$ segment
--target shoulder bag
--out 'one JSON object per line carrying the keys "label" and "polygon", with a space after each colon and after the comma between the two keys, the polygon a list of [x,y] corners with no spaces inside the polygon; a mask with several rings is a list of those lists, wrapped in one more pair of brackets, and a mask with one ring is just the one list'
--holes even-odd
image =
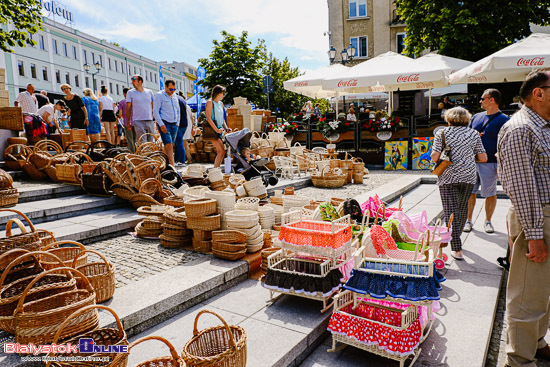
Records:
{"label": "shoulder bag", "polygon": [[452,164],[451,157],[451,148],[446,145],[444,131],[442,131],[442,152],[440,158],[433,169],[431,173],[437,176],[441,176],[446,169]]}
{"label": "shoulder bag", "polygon": [[[202,123],[201,128],[202,126],[202,136],[203,140],[216,140],[220,137],[218,133],[214,130],[206,118]],[[215,119],[212,119],[214,125],[218,125]]]}

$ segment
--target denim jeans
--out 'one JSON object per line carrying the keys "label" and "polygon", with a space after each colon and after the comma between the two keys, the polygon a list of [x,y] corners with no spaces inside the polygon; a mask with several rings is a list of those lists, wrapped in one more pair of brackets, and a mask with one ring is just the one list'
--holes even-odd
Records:
{"label": "denim jeans", "polygon": [[186,128],[187,127],[182,127],[184,128],[178,128],[178,130],[175,141],[175,161],[178,162],[185,163],[186,159],[185,149],[184,147],[183,140],[183,136],[185,132]]}

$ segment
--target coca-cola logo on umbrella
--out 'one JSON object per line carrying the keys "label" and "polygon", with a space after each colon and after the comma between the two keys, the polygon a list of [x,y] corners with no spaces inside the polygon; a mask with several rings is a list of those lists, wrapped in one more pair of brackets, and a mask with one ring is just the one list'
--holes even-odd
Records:
{"label": "coca-cola logo on umbrella", "polygon": [[340,88],[341,87],[353,87],[357,86],[357,79],[351,79],[349,80],[341,80],[339,81],[337,86]]}
{"label": "coca-cola logo on umbrella", "polygon": [[419,79],[419,74],[412,74],[408,75],[399,75],[397,78],[397,83],[404,83],[417,82]]}
{"label": "coca-cola logo on umbrella", "polygon": [[308,86],[308,81],[302,81],[300,82],[295,82],[294,85],[296,87],[303,87]]}
{"label": "coca-cola logo on umbrella", "polygon": [[534,58],[529,58],[523,59],[525,58],[519,58],[517,62],[517,66],[522,67],[542,66],[543,66],[545,62],[545,58],[543,57],[532,57]]}

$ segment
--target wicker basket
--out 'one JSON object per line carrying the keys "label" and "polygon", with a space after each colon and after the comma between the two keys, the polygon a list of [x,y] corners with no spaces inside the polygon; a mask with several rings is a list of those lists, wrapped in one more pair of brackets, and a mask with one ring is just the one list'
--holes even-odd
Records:
{"label": "wicker basket", "polygon": [[[56,242],[55,236],[52,232],[42,229],[34,229],[38,234],[40,241],[40,247],[44,247]],[[12,237],[12,229],[13,223],[16,223],[19,228],[23,231],[24,229],[24,224],[17,218],[11,218],[6,224],[6,237]]]}
{"label": "wicker basket", "polygon": [[168,236],[164,234],[162,234],[158,237],[160,238],[160,242],[163,247],[170,248],[176,248],[187,247],[191,245],[192,243],[192,237],[178,237]]}
{"label": "wicker basket", "polygon": [[193,238],[192,240],[193,250],[196,251],[200,252],[207,253],[212,251],[212,241],[210,240],[201,240]]}
{"label": "wicker basket", "polygon": [[157,230],[149,230],[144,228],[143,221],[141,221],[136,225],[135,230],[137,234],[139,237],[154,238],[158,238],[163,232],[162,228]]}
{"label": "wicker basket", "polygon": [[238,251],[227,251],[217,250],[213,248],[212,252],[214,256],[215,256],[222,259],[229,260],[238,260],[246,256],[246,248],[242,250]]}
{"label": "wicker basket", "polygon": [[8,188],[10,189],[4,189],[0,190],[0,207],[7,208],[17,205],[18,201],[19,194],[17,189],[13,188]]}
{"label": "wicker basket", "polygon": [[40,250],[41,244],[39,234],[30,220],[26,215],[19,211],[14,209],[0,209],[0,212],[6,211],[15,213],[22,217],[26,221],[30,228],[30,232],[22,225],[21,221],[16,222],[21,230],[21,234],[5,237],[7,238],[0,238],[0,255],[6,252],[15,248],[20,248],[25,249],[29,251],[35,251]]}
{"label": "wicker basket", "polygon": [[267,274],[268,262],[268,257],[272,254],[280,250],[281,249],[277,248],[273,247],[274,248],[267,248],[262,250],[261,254],[262,258],[261,269],[264,274]]}
{"label": "wicker basket", "polygon": [[243,250],[246,250],[247,246],[246,243],[233,243],[221,242],[213,241],[212,244],[212,250],[222,251],[227,252],[239,252]]}
{"label": "wicker basket", "polygon": [[345,185],[347,181],[347,173],[344,173],[338,169],[331,170],[326,167],[321,171],[311,174],[311,178],[312,182],[315,187],[324,188],[337,188],[341,187]]}
{"label": "wicker basket", "polygon": [[364,172],[362,171],[353,171],[353,182],[356,184],[363,184],[364,180]]}
{"label": "wicker basket", "polygon": [[[129,351],[137,345],[145,341],[150,340],[158,340],[164,343],[169,348],[171,356],[159,357],[153,358],[143,362],[138,363],[133,367],[185,367],[185,364],[183,360],[179,355],[171,343],[167,340],[161,337],[157,336],[147,336],[133,342],[129,345]],[[109,366],[119,366],[119,361],[126,357],[123,355],[117,355],[114,359]]]}
{"label": "wicker basket", "polygon": [[[79,253],[74,259],[72,266],[87,276],[96,293],[96,302],[100,303],[104,302],[113,297],[115,289],[115,266],[110,262],[99,252],[92,250],[86,250]],[[84,264],[86,265],[77,266],[78,258],[83,255],[87,255],[87,253],[91,253],[100,257],[102,261]]]}
{"label": "wicker basket", "polygon": [[184,201],[182,197],[176,196],[170,196],[163,199],[163,203],[166,205],[169,205],[175,207],[184,207]]}
{"label": "wicker basket", "polygon": [[111,189],[115,195],[122,199],[126,200],[130,200],[134,195],[138,194],[136,190],[130,186],[126,184],[122,183],[118,182],[120,183],[115,183],[111,185]]}
{"label": "wicker basket", "polygon": [[213,199],[217,201],[217,205],[218,209],[221,208],[234,208],[236,203],[236,199],[235,192],[229,189],[225,191],[212,191],[204,193],[205,197]]}
{"label": "wicker basket", "polygon": [[10,170],[22,170],[22,169],[26,162],[27,157],[32,153],[32,149],[25,145],[19,144],[14,144],[7,147],[4,152],[4,159],[6,168]]}
{"label": "wicker basket", "polygon": [[161,182],[155,178],[148,178],[141,182],[141,184],[139,187],[139,193],[148,195],[152,197],[156,197],[157,193],[162,191],[163,187]]}
{"label": "wicker basket", "polygon": [[265,187],[264,186],[263,181],[261,177],[257,177],[249,181],[244,182],[243,186],[244,186],[247,192],[248,193],[257,188]]}
{"label": "wicker basket", "polygon": [[[190,200],[185,202],[185,210],[188,220],[193,217],[197,218],[216,213],[216,200],[212,199],[203,198],[199,199]],[[195,229],[201,229],[200,227]]]}
{"label": "wicker basket", "polygon": [[110,196],[111,194],[110,188],[113,183],[109,177],[103,173],[103,165],[97,164],[92,172],[90,173],[83,172],[81,177],[82,187],[88,194],[102,196]]}
{"label": "wicker basket", "polygon": [[230,187],[234,189],[238,186],[242,185],[246,180],[244,176],[240,174],[233,174],[229,179]]}
{"label": "wicker basket", "polygon": [[235,205],[235,209],[238,210],[243,210],[258,211],[260,199],[256,197],[244,197],[246,198],[242,198],[238,199]]}
{"label": "wicker basket", "polygon": [[212,240],[212,235],[213,231],[195,230],[193,230],[193,238],[199,240],[207,241],[208,240]]}
{"label": "wicker basket", "polygon": [[[42,251],[46,251],[59,257],[67,267],[72,267],[77,268],[86,264],[88,259],[88,255],[80,256],[87,249],[83,245],[77,242],[69,240],[55,242],[42,248]],[[57,263],[40,259],[42,266],[47,270],[57,267],[59,267]],[[65,245],[69,245],[71,246],[60,247]]]}
{"label": "wicker basket", "polygon": [[163,218],[158,216],[148,216],[142,220],[143,228],[144,229],[148,231],[161,231],[162,229],[162,225],[164,222]]}
{"label": "wicker basket", "polygon": [[8,145],[19,144],[26,145],[27,143],[28,142],[26,137],[9,137],[7,140]]}
{"label": "wicker basket", "polygon": [[[187,367],[200,366],[235,367],[245,367],[247,358],[247,335],[243,327],[237,326],[229,326],[223,318],[218,314],[212,311],[206,310],[202,310],[196,315],[193,332],[193,338],[184,345],[182,355]],[[205,313],[209,313],[217,317],[223,324],[223,326],[210,327],[199,332],[197,328],[199,317]]]}
{"label": "wicker basket", "polygon": [[37,169],[29,160],[31,156],[29,155],[25,163],[22,168],[22,169],[31,179],[41,181],[39,180],[44,180],[48,177],[46,173]]}
{"label": "wicker basket", "polygon": [[[162,204],[153,198],[148,195],[137,193],[139,194],[134,194],[129,200],[133,207],[137,209],[138,209],[142,207],[148,207],[156,205],[160,206]],[[139,209],[138,212],[139,214]]]}
{"label": "wicker basket", "polygon": [[184,236],[190,236],[191,232],[187,229],[186,230],[186,226],[181,227],[181,226],[164,223],[162,226],[163,234],[167,235],[168,236],[179,236],[177,237]]}
{"label": "wicker basket", "polygon": [[170,210],[166,212],[163,216],[165,221],[165,223],[182,227],[187,228],[187,217],[185,212],[185,208],[178,208],[176,209]]}
{"label": "wicker basket", "polygon": [[0,107],[0,129],[5,129],[15,131],[24,131],[23,115],[21,107]]}
{"label": "wicker basket", "polygon": [[233,243],[237,244],[244,243],[247,239],[247,235],[243,231],[233,230],[222,230],[220,231],[216,231],[212,232],[212,239],[214,242],[218,242]]}
{"label": "wicker basket", "polygon": [[61,164],[56,165],[56,173],[57,177],[61,182],[73,184],[81,185],[82,166],[78,161],[78,159],[84,159],[86,162],[91,163],[93,162],[85,153],[76,152],[71,154],[68,162]]}
{"label": "wicker basket", "polygon": [[249,244],[246,245],[247,253],[254,253],[260,251],[263,247],[263,238],[262,241],[260,243],[256,244],[253,245]]}
{"label": "wicker basket", "polygon": [[291,209],[289,208],[298,207],[302,207],[309,204],[310,202],[310,198],[305,196],[297,195],[284,195],[283,198],[283,210],[285,213],[289,211]]}
{"label": "wicker basket", "polygon": [[[49,270],[40,274],[32,280],[22,293],[14,313],[16,326],[15,337],[16,342],[23,344],[51,344],[55,333],[63,322],[75,311],[84,307],[95,304],[95,293],[90,283],[85,275],[75,269],[64,267]],[[60,272],[61,271],[71,272],[83,280],[83,289],[72,290],[27,303],[25,303],[27,296],[34,285],[47,275]],[[66,328],[58,337],[63,340],[82,333],[86,331],[96,329],[99,325],[98,310],[94,309],[87,312],[77,320],[73,319],[66,324]]]}
{"label": "wicker basket", "polygon": [[[102,328],[95,330],[86,332],[63,342],[75,345],[79,345],[79,339],[88,338],[93,340],[96,345],[115,346],[124,346],[128,345],[127,336],[120,319],[116,313],[111,308],[100,305],[91,305],[80,309],[71,314],[60,326],[53,338],[53,344],[57,344],[62,333],[69,322],[86,312],[99,309],[105,310],[109,312],[114,316],[116,324],[116,328]],[[74,357],[108,358],[113,361],[117,356],[117,363],[109,363],[109,367],[126,367],[128,360],[128,353],[96,353],[81,353],[70,355]],[[47,362],[46,367],[54,366],[57,367],[98,367],[97,362],[77,362],[73,361],[67,362]],[[51,353],[47,356],[53,357],[55,355]]]}
{"label": "wicker basket", "polygon": [[208,231],[212,231],[216,230],[220,228],[221,218],[220,214],[214,214],[209,216],[197,217],[189,217],[188,215],[187,222],[187,228],[197,230]]}
{"label": "wicker basket", "polygon": [[222,181],[224,180],[223,175],[220,168],[214,168],[209,170],[207,175],[208,179],[211,183]]}

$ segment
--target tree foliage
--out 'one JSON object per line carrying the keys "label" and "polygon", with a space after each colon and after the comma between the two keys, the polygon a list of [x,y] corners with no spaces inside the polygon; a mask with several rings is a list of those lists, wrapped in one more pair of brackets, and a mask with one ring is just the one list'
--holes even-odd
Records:
{"label": "tree foliage", "polygon": [[37,33],[41,28],[42,21],[40,11],[40,2],[37,0],[2,0],[0,3],[0,23],[6,25],[10,22],[15,29],[8,31],[0,27],[0,50],[7,52],[13,52],[12,48],[16,46],[24,47],[28,44],[32,45],[37,44],[31,38],[31,34]]}
{"label": "tree foliage", "polygon": [[238,38],[223,30],[221,34],[223,38],[221,41],[213,40],[213,50],[208,58],[203,58],[198,60],[199,64],[207,70],[206,78],[202,80],[199,84],[205,87],[205,97],[209,97],[209,94],[213,87],[218,84],[225,86],[227,90],[224,103],[233,103],[233,97],[242,96],[247,98],[251,101],[257,101],[262,99],[262,77],[261,72],[264,66],[266,55],[266,48],[263,40],[258,40],[258,45],[253,45],[248,39],[248,32],[244,31]]}
{"label": "tree foliage", "polygon": [[405,51],[408,55],[419,54],[426,49],[435,50],[444,55],[474,61],[478,60],[505,47],[517,40],[530,35],[530,23],[541,25],[550,25],[550,0],[544,0],[535,1],[529,0],[505,0],[496,2],[492,0],[460,1],[452,0],[396,0],[398,14],[407,23],[405,43],[406,47]]}

